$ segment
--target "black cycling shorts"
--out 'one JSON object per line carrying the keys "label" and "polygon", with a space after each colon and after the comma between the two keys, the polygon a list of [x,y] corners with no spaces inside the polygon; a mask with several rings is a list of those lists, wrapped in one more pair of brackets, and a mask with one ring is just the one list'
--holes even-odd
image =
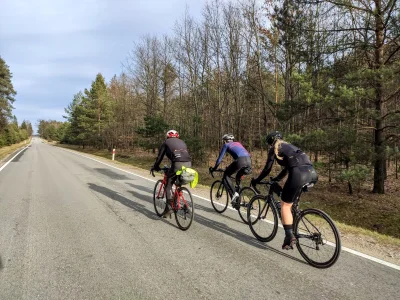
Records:
{"label": "black cycling shorts", "polygon": [[288,178],[283,188],[281,198],[283,202],[289,203],[293,203],[300,194],[302,187],[306,184],[311,182],[316,183],[318,180],[318,176],[313,166],[309,165],[304,165],[302,166],[294,167],[289,169],[289,173]]}

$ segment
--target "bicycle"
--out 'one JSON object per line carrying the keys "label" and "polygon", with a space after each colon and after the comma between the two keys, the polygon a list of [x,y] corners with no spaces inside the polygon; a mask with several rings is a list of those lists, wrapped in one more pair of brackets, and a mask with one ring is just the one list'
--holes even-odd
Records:
{"label": "bicycle", "polygon": [[[232,196],[230,194],[227,190],[226,183],[223,182],[223,180],[215,180],[211,186],[210,195],[211,203],[215,211],[219,213],[223,213],[227,209],[229,200]],[[251,187],[243,187],[243,189],[240,184],[235,186],[235,192],[239,192],[239,202],[238,206],[233,206],[238,212],[240,217],[245,224],[247,224],[247,208],[248,204],[254,195],[256,195],[256,191]],[[218,172],[222,173],[225,171],[223,169],[219,169],[212,171],[210,167],[209,172],[214,179],[214,172]],[[230,176],[231,180],[237,181],[234,176]]]}
{"label": "bicycle", "polygon": [[[299,195],[294,202],[292,207],[293,221],[293,231],[297,241],[296,246],[302,257],[311,265],[317,268],[326,268],[330,267],[336,262],[339,257],[341,249],[341,244],[340,233],[332,219],[326,213],[321,210],[312,208],[300,209],[298,204],[302,193],[307,191],[315,184],[311,182],[303,186]],[[272,188],[273,181],[268,182],[261,182],[261,184],[269,185],[269,191],[267,195],[257,195],[252,198],[248,206],[247,215],[249,227],[255,237],[262,242],[268,242],[274,239],[277,233],[278,225],[278,214],[281,220],[280,202],[274,199]],[[257,188],[253,186],[255,190],[259,193]],[[316,258],[312,257],[314,253]]]}
{"label": "bicycle", "polygon": [[[178,178],[173,186],[173,200],[171,204],[171,208],[175,216],[176,223],[180,229],[184,231],[188,229],[191,225],[194,217],[194,206],[192,196],[190,192],[187,188],[181,186]],[[161,217],[165,214],[168,208],[167,206],[166,193],[165,187],[167,182],[167,175],[169,167],[164,166],[160,171],[164,173],[164,177],[156,182],[153,194],[153,202],[155,211],[158,216]],[[154,171],[150,171],[154,178]]]}

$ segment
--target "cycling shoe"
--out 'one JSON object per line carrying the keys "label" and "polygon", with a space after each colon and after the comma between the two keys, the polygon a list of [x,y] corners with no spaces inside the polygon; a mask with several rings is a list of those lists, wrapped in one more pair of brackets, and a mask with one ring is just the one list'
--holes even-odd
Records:
{"label": "cycling shoe", "polygon": [[285,237],[282,247],[283,250],[286,250],[293,249],[293,246],[296,245],[297,241],[296,237],[294,235],[290,235]]}

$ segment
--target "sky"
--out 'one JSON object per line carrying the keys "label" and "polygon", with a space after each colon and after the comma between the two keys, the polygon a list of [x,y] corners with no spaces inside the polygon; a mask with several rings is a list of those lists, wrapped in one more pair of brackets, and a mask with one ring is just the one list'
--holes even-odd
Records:
{"label": "sky", "polygon": [[36,129],[38,119],[66,121],[61,117],[65,114],[64,109],[72,101],[73,95],[88,87],[100,71],[108,82],[115,74],[119,75],[122,71],[122,64],[134,46],[144,35],[170,35],[177,20],[181,19],[187,8],[191,16],[199,19],[206,0],[8,0],[0,0],[0,55],[5,61],[13,75],[12,82],[17,93],[13,113],[17,118],[20,125],[23,120],[29,120]]}

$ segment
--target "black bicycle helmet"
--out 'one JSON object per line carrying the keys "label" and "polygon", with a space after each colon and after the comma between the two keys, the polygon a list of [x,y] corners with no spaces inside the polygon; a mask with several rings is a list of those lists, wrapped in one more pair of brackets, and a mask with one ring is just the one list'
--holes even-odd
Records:
{"label": "black bicycle helmet", "polygon": [[283,139],[283,137],[281,133],[277,131],[273,131],[275,132],[271,132],[267,135],[266,140],[266,142],[270,145],[272,145],[275,141],[279,139]]}

